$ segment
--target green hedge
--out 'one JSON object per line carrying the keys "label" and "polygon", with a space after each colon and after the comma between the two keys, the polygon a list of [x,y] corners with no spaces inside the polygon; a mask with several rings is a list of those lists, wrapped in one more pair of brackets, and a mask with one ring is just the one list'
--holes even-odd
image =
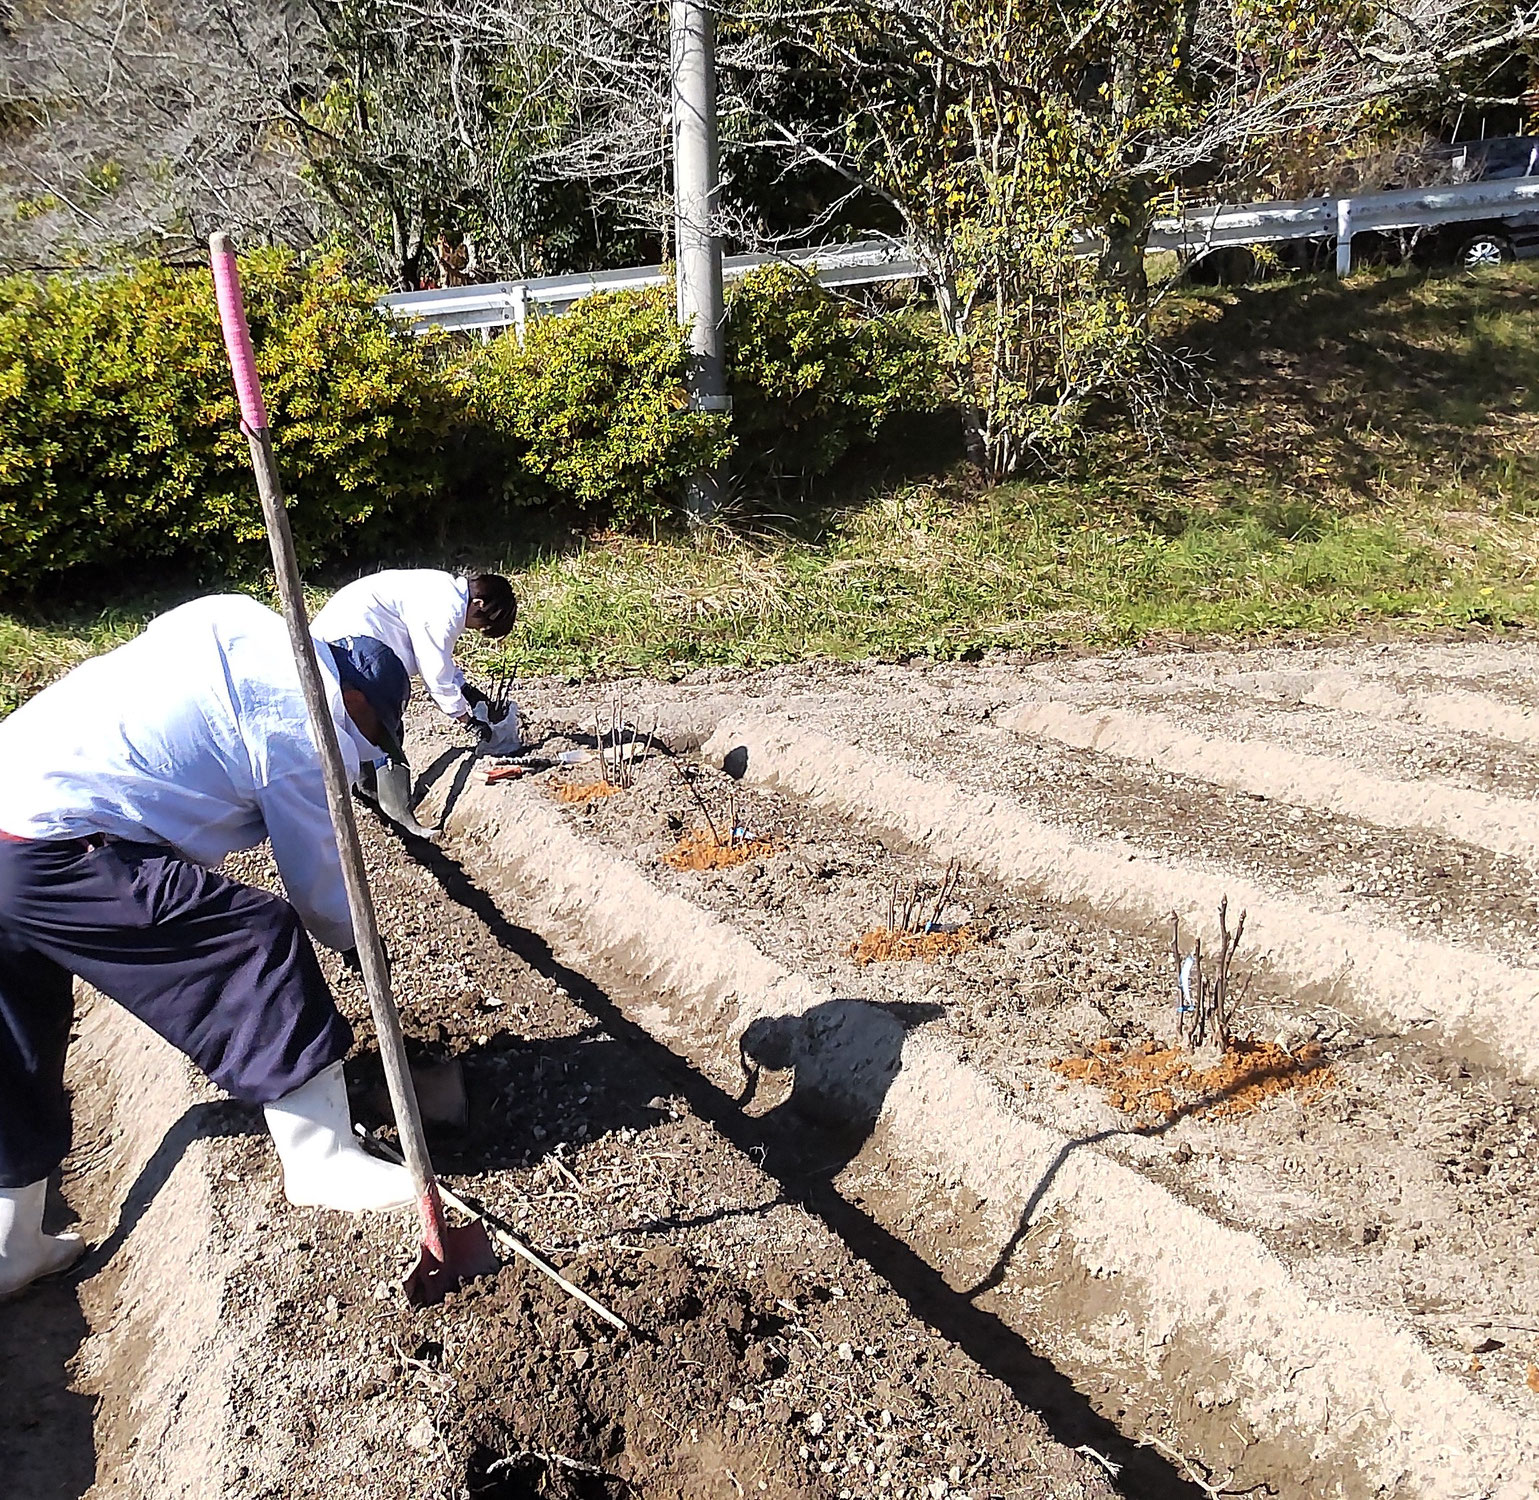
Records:
{"label": "green hedge", "polygon": [[853,449],[878,440],[884,424],[897,415],[935,410],[941,400],[942,378],[934,341],[899,316],[861,316],[846,302],[826,292],[810,273],[783,264],[758,269],[730,286],[727,295],[727,358],[739,476],[751,482],[760,477],[808,478],[828,473]]}
{"label": "green hedge", "polygon": [[733,407],[731,419],[689,411],[685,383],[687,342],[675,324],[672,290],[657,289],[586,298],[565,315],[531,324],[524,346],[504,336],[469,361],[462,374],[466,400],[490,442],[500,444],[506,496],[527,503],[570,502],[595,517],[625,524],[670,513],[689,474],[731,458],[740,483],[750,486],[769,478],[825,475],[856,446],[875,440],[891,416],[936,408],[942,384],[934,343],[896,316],[859,317],[803,271],[776,265],[756,272],[730,286],[727,302],[727,376]]}
{"label": "green hedge", "polygon": [[[744,485],[824,474],[896,413],[934,407],[941,384],[932,347],[897,317],[858,318],[801,271],[771,267],[732,286],[727,310],[732,417],[690,412],[685,389],[686,346],[665,290],[587,298],[565,316],[533,323],[523,348],[509,335],[450,357],[450,340],[406,338],[374,309],[375,292],[326,260],[308,266],[269,252],[242,262],[248,309],[281,471],[304,564],[418,540],[424,520],[439,525],[454,491],[485,501],[574,507],[595,523],[626,525],[671,514],[690,473],[732,460]],[[131,570],[160,562],[215,577],[242,576],[266,566],[266,544],[207,274],[148,266],[106,279],[9,280],[0,292],[0,591],[18,595],[79,568]]]}
{"label": "green hedge", "polygon": [[504,497],[516,503],[572,503],[594,518],[624,525],[670,511],[689,475],[724,461],[732,447],[726,417],[689,411],[685,384],[686,342],[660,290],[593,296],[578,303],[567,315],[531,323],[523,346],[508,333],[467,362],[459,376],[467,410],[477,419],[485,451],[498,453]]}
{"label": "green hedge", "polygon": [[[0,582],[24,590],[70,569],[93,566],[120,568],[165,560],[227,576],[261,568],[267,550],[208,275],[147,266],[128,274],[93,280],[15,278],[0,287]],[[370,535],[421,512],[439,488],[453,412],[452,393],[423,351],[398,335],[373,308],[375,293],[325,261],[303,269],[287,256],[266,253],[242,263],[247,300],[280,471],[293,508],[296,544],[308,564],[358,547]]]}

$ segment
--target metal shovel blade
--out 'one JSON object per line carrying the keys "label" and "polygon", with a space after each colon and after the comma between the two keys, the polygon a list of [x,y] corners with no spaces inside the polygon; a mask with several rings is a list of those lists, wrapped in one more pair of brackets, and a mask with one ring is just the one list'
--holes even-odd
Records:
{"label": "metal shovel blade", "polygon": [[409,1303],[416,1308],[437,1305],[468,1282],[482,1276],[494,1274],[501,1266],[483,1224],[476,1221],[462,1226],[448,1227],[443,1232],[444,1258],[441,1262],[425,1244],[422,1248],[418,1261],[404,1281],[404,1292]]}

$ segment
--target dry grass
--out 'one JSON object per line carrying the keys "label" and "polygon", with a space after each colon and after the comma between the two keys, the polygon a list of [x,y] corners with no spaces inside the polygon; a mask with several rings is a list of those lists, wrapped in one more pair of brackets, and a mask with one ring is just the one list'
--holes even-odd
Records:
{"label": "dry grass", "polygon": [[1289,1092],[1307,1099],[1334,1085],[1335,1079],[1318,1044],[1309,1043],[1292,1053],[1278,1044],[1251,1039],[1234,1042],[1213,1067],[1199,1067],[1190,1052],[1147,1041],[1129,1047],[1114,1038],[1096,1042],[1088,1056],[1058,1061],[1050,1066],[1064,1077],[1089,1083],[1105,1091],[1109,1105],[1148,1126],[1159,1126],[1186,1115],[1201,1114],[1223,1117],[1245,1114]]}
{"label": "dry grass", "polygon": [[922,960],[931,964],[943,957],[958,956],[976,947],[979,940],[975,929],[968,924],[954,929],[918,932],[880,928],[865,932],[849,950],[849,956],[862,967],[873,962]]}

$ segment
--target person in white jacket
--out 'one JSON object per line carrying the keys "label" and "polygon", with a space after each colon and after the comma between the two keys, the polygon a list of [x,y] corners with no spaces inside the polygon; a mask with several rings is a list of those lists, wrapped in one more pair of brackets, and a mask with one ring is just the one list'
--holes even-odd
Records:
{"label": "person in white jacket", "polygon": [[[454,656],[455,643],[468,627],[497,640],[507,635],[516,621],[517,605],[510,583],[502,575],[474,573],[463,577],[437,570],[387,570],[360,578],[338,590],[317,615],[312,628],[321,638],[372,637],[390,646],[411,676],[419,677],[440,711],[474,732],[483,743],[494,731],[485,695],[469,683]],[[401,828],[419,837],[434,838],[433,831],[417,822],[411,808],[412,776],[403,754],[364,768],[360,791],[376,800],[381,811]],[[516,706],[497,725],[503,739],[517,742]]]}
{"label": "person in white jacket", "polygon": [[[72,1019],[72,975],[121,1004],[187,1055],[227,1093],[264,1108],[292,1203],[355,1211],[401,1207],[414,1197],[405,1171],[365,1154],[353,1137],[342,1065],[353,1039],[323,977],[310,939],[357,957],[320,763],[282,617],[248,597],[218,596],[193,601],[158,618],[136,640],[83,664],[0,722],[0,1298],[71,1264],[85,1248],[78,1237],[41,1232],[46,1182],[69,1149],[71,1129],[63,1076]],[[316,642],[334,723],[349,774],[397,742],[410,680],[390,648],[371,638]],[[288,900],[242,884],[216,871],[226,854],[270,840]]]}
{"label": "person in white jacket", "polygon": [[366,576],[340,588],[315,617],[312,630],[321,640],[371,636],[389,646],[412,676],[421,678],[427,692],[441,711],[466,727],[474,726],[476,709],[486,697],[468,683],[454,656],[455,643],[467,628],[500,640],[510,632],[517,618],[517,602],[507,578],[494,574],[472,574],[462,577],[436,570],[389,570]]}

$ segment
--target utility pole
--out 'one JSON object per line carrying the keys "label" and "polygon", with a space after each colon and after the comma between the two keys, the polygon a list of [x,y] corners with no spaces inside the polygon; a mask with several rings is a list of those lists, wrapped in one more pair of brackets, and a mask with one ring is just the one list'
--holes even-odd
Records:
{"label": "utility pole", "polygon": [[[716,230],[719,196],[713,20],[706,0],[670,0],[670,11],[677,313],[680,325],[689,328],[688,391],[692,410],[723,413],[729,409],[724,368],[724,314],[721,245]],[[717,508],[721,480],[714,470],[693,477],[685,503],[690,522],[704,521]]]}

